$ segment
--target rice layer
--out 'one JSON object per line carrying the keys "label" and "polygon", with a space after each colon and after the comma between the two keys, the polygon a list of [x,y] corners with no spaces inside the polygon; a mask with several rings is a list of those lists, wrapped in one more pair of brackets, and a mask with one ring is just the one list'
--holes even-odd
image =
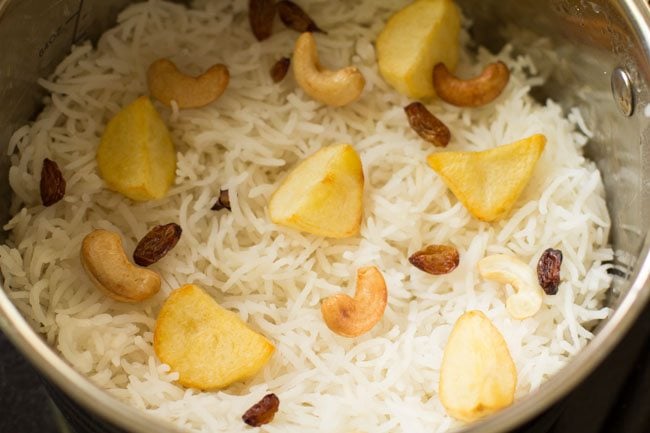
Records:
{"label": "rice layer", "polygon": [[[577,110],[567,119],[554,101],[541,106],[528,96],[530,88],[543,83],[529,57],[513,55],[509,46],[494,56],[481,49],[475,57],[462,53],[460,74],[477,74],[488,61],[502,60],[511,68],[512,78],[504,93],[493,103],[481,109],[459,109],[437,102],[427,105],[453,132],[448,150],[483,150],[541,132],[549,139],[530,183],[509,218],[490,224],[473,219],[426,163],[426,156],[439,150],[420,139],[409,127],[402,107],[411,102],[391,89],[378,75],[373,42],[389,14],[406,2],[316,0],[303,6],[329,35],[316,35],[322,62],[332,68],[355,63],[366,77],[367,86],[360,101],[343,108],[325,108],[298,89],[291,75],[274,85],[268,71],[278,58],[290,55],[297,34],[276,22],[272,38],[258,44],[247,25],[247,1],[205,1],[192,10],[156,0],[131,6],[120,15],[118,26],[104,34],[95,49],[88,43],[75,47],[50,78],[39,81],[51,93],[38,120],[17,130],[10,142],[10,182],[14,192],[9,245],[0,247],[0,264],[6,290],[19,308],[67,361],[114,397],[194,431],[247,431],[240,415],[269,391],[280,397],[280,411],[262,432],[443,432],[456,424],[445,412],[436,396],[442,352],[454,321],[468,309],[482,309],[504,335],[518,371],[517,397],[528,393],[559,369],[593,336],[586,328],[609,313],[601,304],[610,282],[605,262],[613,257],[607,242],[610,222],[599,172],[581,153],[590,131],[575,132],[581,121]],[[215,63],[226,63],[232,79],[223,97],[206,108],[177,111],[158,106],[173,135],[178,153],[176,184],[165,199],[137,204],[105,188],[96,168],[95,151],[107,121],[134,98],[147,93],[145,74],[150,61],[167,56],[189,73],[199,73]],[[156,313],[170,291],[186,283],[196,283],[277,345],[276,354],[257,377],[219,392],[200,392],[175,385],[176,374],[156,359],[151,346]],[[361,155],[366,181],[361,236],[341,240],[323,239],[271,224],[267,212],[269,197],[295,163],[325,145],[350,142]],[[127,253],[152,226],[177,221],[184,231],[180,242],[165,258],[151,267],[163,276],[163,290],[151,300],[133,305],[111,301],[92,287],[79,262],[80,242],[94,228],[121,232]],[[479,279],[475,263],[487,254],[510,253],[535,266],[542,251],[552,246],[565,253],[559,295],[545,297],[542,311],[521,322],[509,317],[503,302],[512,289]],[[375,265],[383,271],[390,294],[384,318],[370,333],[354,340],[335,336],[324,324],[319,307],[320,299],[342,291],[353,294],[357,267]],[[449,275],[428,276],[408,263],[408,256],[426,244],[452,243],[460,251],[460,266]],[[58,162],[68,183],[67,194],[60,203],[45,209],[39,202],[40,168],[45,156]],[[210,211],[222,187],[230,190],[232,213]]]}

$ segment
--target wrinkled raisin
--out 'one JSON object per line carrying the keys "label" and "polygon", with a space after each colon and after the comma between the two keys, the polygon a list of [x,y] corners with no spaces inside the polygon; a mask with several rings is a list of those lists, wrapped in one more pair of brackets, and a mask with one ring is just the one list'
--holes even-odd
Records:
{"label": "wrinkled raisin", "polygon": [[267,424],[273,420],[275,414],[278,410],[279,406],[279,399],[274,393],[265,395],[261,400],[246,411],[242,418],[245,423],[254,427],[258,427],[264,424]]}
{"label": "wrinkled raisin", "polygon": [[557,293],[560,281],[560,269],[563,258],[563,253],[559,250],[549,248],[544,251],[539,260],[537,266],[537,272],[539,284],[548,295],[554,295]]}
{"label": "wrinkled raisin", "polygon": [[249,0],[249,22],[253,33],[257,40],[261,41],[271,36],[273,23],[276,11],[276,8],[274,0]]}
{"label": "wrinkled raisin", "polygon": [[135,263],[141,266],[148,266],[156,262],[166,255],[177,243],[180,238],[182,231],[181,227],[177,224],[173,223],[156,226],[143,237],[137,245],[133,255]]}
{"label": "wrinkled raisin", "polygon": [[277,61],[272,67],[270,71],[270,74],[274,82],[277,83],[283,80],[287,74],[290,66],[290,59],[287,57],[283,57]]}
{"label": "wrinkled raisin", "polygon": [[437,275],[447,274],[454,270],[459,265],[459,253],[455,247],[447,245],[430,245],[418,251],[409,257],[409,262],[419,269],[430,274]]}
{"label": "wrinkled raisin", "polygon": [[226,210],[231,211],[231,207],[230,203],[229,192],[228,190],[221,190],[220,193],[219,197],[216,203],[212,206],[211,210],[218,211],[224,209],[228,209]]}
{"label": "wrinkled raisin", "polygon": [[292,1],[285,0],[277,3],[277,9],[281,20],[287,27],[302,33],[305,32],[309,32],[316,33],[314,32],[326,33],[317,26],[316,24],[302,8]]}
{"label": "wrinkled raisin", "polygon": [[446,147],[450,140],[450,131],[447,126],[434,115],[420,102],[414,102],[404,108],[407,115],[408,121],[413,130],[423,139],[439,147]]}
{"label": "wrinkled raisin", "polygon": [[40,193],[42,204],[45,206],[50,206],[61,200],[64,197],[66,188],[66,182],[56,162],[49,159],[45,158],[42,166],[40,184]]}

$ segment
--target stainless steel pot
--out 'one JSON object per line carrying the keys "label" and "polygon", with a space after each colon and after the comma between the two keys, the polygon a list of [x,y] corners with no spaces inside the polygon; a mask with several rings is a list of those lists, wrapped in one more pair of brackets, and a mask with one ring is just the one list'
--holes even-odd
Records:
{"label": "stainless steel pot", "polygon": [[[587,150],[587,155],[597,163],[603,174],[609,210],[613,220],[611,240],[616,252],[617,275],[608,300],[615,312],[599,325],[594,340],[561,371],[538,389],[509,408],[462,430],[488,432],[508,430],[537,414],[577,385],[612,349],[640,314],[650,297],[648,243],[647,239],[650,201],[650,114],[648,86],[650,82],[650,8],[642,0],[576,0],[520,1],[457,0],[466,14],[474,20],[473,35],[479,43],[497,50],[507,39],[517,51],[530,53],[549,76],[548,84],[535,93],[540,98],[551,97],[566,107],[579,106],[588,126],[594,133]],[[0,0],[0,100],[4,101],[0,116],[0,174],[7,180],[8,161],[6,147],[11,133],[37,113],[43,92],[36,84],[37,77],[49,75],[75,42],[88,38],[94,39],[114,22],[116,13],[131,1],[127,0]],[[0,327],[15,344],[55,387],[53,392],[67,413],[76,413],[87,431],[115,431],[108,423],[130,432],[180,432],[171,425],[116,401],[74,370],[29,326],[4,293],[0,289]],[[549,59],[530,42],[539,37],[547,37],[554,48],[554,59]],[[72,400],[101,417],[103,421],[93,419],[76,410]],[[9,203],[9,182],[1,182],[0,189],[4,203]],[[8,205],[0,208],[0,223],[8,220]]]}

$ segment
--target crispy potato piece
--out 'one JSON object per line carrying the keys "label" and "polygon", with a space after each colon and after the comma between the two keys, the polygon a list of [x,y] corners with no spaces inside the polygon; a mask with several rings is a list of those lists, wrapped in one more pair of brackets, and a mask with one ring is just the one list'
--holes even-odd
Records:
{"label": "crispy potato piece", "polygon": [[448,187],[473,216],[481,220],[490,222],[507,216],[532,176],[534,168],[545,146],[546,137],[540,133],[519,141],[480,152],[442,152],[433,154],[428,157],[428,163],[437,172]]}
{"label": "crispy potato piece", "polygon": [[379,70],[384,79],[399,92],[415,99],[426,99],[436,96],[433,84],[433,69],[435,64],[444,63],[451,71],[455,70],[459,55],[460,11],[452,0],[416,0],[392,16],[388,21],[376,40],[376,48]]}
{"label": "crispy potato piece", "polygon": [[175,148],[168,129],[148,97],[142,96],[134,101],[113,117],[106,127],[97,151],[97,161],[100,174],[110,188],[134,200],[142,201],[163,198],[175,179],[176,159]]}
{"label": "crispy potato piece", "polygon": [[198,286],[189,284],[173,291],[165,302],[158,316],[154,334],[154,349],[158,358],[180,374],[178,382],[184,386],[206,390],[223,388],[235,382],[244,380],[254,375],[267,363],[275,349],[272,343],[263,336],[253,331],[234,313],[224,309]]}
{"label": "crispy potato piece", "polygon": [[271,197],[269,204],[269,212],[272,222],[324,237],[341,238],[352,236],[358,233],[361,225],[364,178],[361,161],[353,147],[347,143],[324,147],[298,164]]}
{"label": "crispy potato piece", "polygon": [[470,422],[495,412],[513,403],[517,379],[517,372],[506,343],[499,331],[483,313],[475,310],[466,312],[456,322],[444,351],[440,375],[439,396],[444,407],[450,415],[460,420]]}

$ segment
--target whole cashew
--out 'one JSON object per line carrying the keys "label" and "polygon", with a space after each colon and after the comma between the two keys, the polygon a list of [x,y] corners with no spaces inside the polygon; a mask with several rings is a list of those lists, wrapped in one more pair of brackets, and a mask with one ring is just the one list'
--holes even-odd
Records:
{"label": "whole cashew", "polygon": [[144,300],[154,295],[161,289],[161,278],[156,272],[133,265],[128,259],[123,249],[120,236],[113,232],[97,229],[86,236],[82,242],[81,251],[81,262],[89,277],[96,287],[104,292],[113,299],[124,302],[136,302]]}
{"label": "whole cashew", "polygon": [[357,272],[357,285],[354,299],[343,293],[324,299],[321,304],[322,315],[328,328],[337,334],[346,337],[357,337],[367,332],[378,323],[383,315],[387,302],[387,290],[384,279],[380,271],[375,266],[360,268]]}
{"label": "whole cashew", "polygon": [[509,80],[509,69],[503,62],[499,61],[485,67],[481,74],[475,78],[467,80],[462,80],[451,74],[447,68],[442,62],[435,65],[433,73],[433,82],[436,93],[442,100],[456,106],[463,107],[479,107],[487,104],[497,98],[502,92]]}
{"label": "whole cashew", "polygon": [[151,95],[167,106],[171,105],[172,101],[176,101],[179,108],[196,108],[205,106],[218,99],[225,90],[229,82],[229,72],[226,66],[221,64],[214,65],[202,74],[196,77],[189,76],[181,72],[174,63],[167,59],[158,59],[150,65],[147,73],[148,85]]}
{"label": "whole cashew", "polygon": [[351,66],[335,71],[328,70],[321,67],[318,56],[316,41],[311,33],[305,32],[300,35],[295,45],[292,61],[295,79],[301,88],[310,96],[316,100],[328,105],[337,107],[346,105],[358,99],[362,92],[365,85],[365,78],[357,68]]}
{"label": "whole cashew", "polygon": [[533,316],[541,308],[543,299],[543,291],[539,285],[537,277],[534,271],[525,263],[511,256],[500,254],[485,257],[478,262],[478,267],[480,275],[487,280],[492,280],[506,284],[511,284],[517,292],[506,299],[506,308],[513,318],[521,320]]}

